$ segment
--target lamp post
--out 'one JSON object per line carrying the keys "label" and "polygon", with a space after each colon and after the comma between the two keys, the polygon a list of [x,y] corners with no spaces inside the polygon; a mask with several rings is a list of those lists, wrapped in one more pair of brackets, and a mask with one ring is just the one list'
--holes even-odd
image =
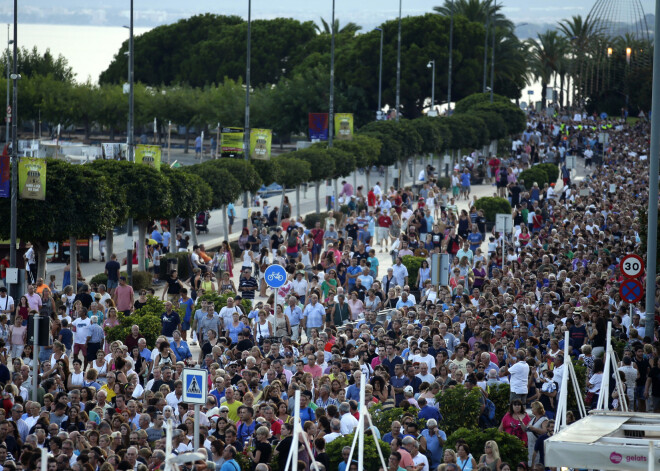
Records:
{"label": "lamp post", "polygon": [[[645,331],[653,338],[655,327],[655,301],[657,268],[656,263],[657,230],[658,216],[658,178],[659,166],[657,157],[660,152],[660,127],[654,124],[651,128],[651,140],[650,147],[649,172],[648,225],[648,229],[646,281],[645,318]],[[656,34],[654,38],[653,67],[652,96],[652,110],[660,110],[660,35]],[[660,31],[660,0],[656,0],[655,19],[655,31]]]}
{"label": "lamp post", "polygon": [[11,115],[10,110],[10,52],[9,46],[14,43],[10,38],[10,24],[7,24],[7,41],[6,64],[7,85],[6,94],[6,98],[7,110],[5,127],[6,129],[6,133],[5,144],[9,144],[10,133],[9,131]]}
{"label": "lamp post", "polygon": [[449,116],[451,109],[451,104],[452,82],[452,66],[453,44],[453,38],[454,16],[454,0],[451,1],[450,22],[449,45],[448,74],[447,97],[448,108],[447,113]]}
{"label": "lamp post", "polygon": [[401,30],[402,0],[399,0],[398,32],[397,55],[396,97],[396,121],[399,121],[400,101],[400,90],[401,68]]}
{"label": "lamp post", "polygon": [[[17,89],[19,76],[17,67],[18,63],[17,58],[17,25],[18,19],[17,14],[18,4],[17,0],[14,0],[14,20],[13,25],[14,29],[13,46],[13,71],[10,77],[13,81],[13,95],[12,99],[13,105],[12,116],[12,142],[11,165],[11,193],[10,216],[10,268],[17,268],[17,253],[16,249],[17,237],[17,206],[18,184],[18,154],[17,131]],[[15,297],[18,294],[17,285],[14,285],[13,293]]]}
{"label": "lamp post", "polygon": [[429,116],[435,116],[435,64],[436,66],[435,60],[430,60],[427,65],[427,68],[431,68],[432,70],[432,83],[431,104],[431,108],[430,106],[432,112],[434,113]]}
{"label": "lamp post", "polygon": [[[129,108],[127,138],[127,160],[134,163],[134,0],[130,0],[129,44],[128,65],[129,95]],[[133,218],[129,217],[127,223],[127,240],[129,245],[127,249],[127,273],[128,283],[132,285],[132,271],[133,245],[132,241],[133,237]]]}
{"label": "lamp post", "polygon": [[375,28],[375,31],[380,31],[380,45],[379,68],[379,82],[378,97],[378,101],[377,120],[380,120],[382,117],[382,66],[383,50],[384,32],[383,28]]}
{"label": "lamp post", "polygon": [[[248,1],[247,41],[246,62],[246,84],[245,107],[244,141],[244,160],[249,161],[250,143],[250,77],[251,55],[251,0]],[[247,191],[245,191],[243,197],[243,210],[244,214],[243,223],[244,228],[248,226],[248,210],[249,204]]]}
{"label": "lamp post", "polygon": [[494,0],[494,4],[492,12],[492,35],[491,68],[491,73],[490,96],[490,101],[492,104],[494,97],[494,92],[495,54],[496,32],[496,16],[497,0]]}
{"label": "lamp post", "polygon": [[331,32],[331,53],[330,76],[330,86],[329,109],[329,124],[328,147],[333,147],[334,121],[334,64],[335,42],[335,0],[332,0]]}

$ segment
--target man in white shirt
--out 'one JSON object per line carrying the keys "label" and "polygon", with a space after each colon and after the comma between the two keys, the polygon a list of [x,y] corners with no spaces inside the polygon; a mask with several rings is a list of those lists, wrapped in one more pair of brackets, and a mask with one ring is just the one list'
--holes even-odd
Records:
{"label": "man in white shirt", "polygon": [[394,278],[397,286],[401,286],[402,287],[408,284],[408,271],[406,267],[402,263],[401,257],[397,257],[396,264],[392,267],[393,271]]}
{"label": "man in white shirt", "polygon": [[223,322],[223,327],[225,331],[229,329],[233,321],[233,314],[237,312],[239,316],[243,313],[239,308],[234,305],[234,298],[230,297],[227,300],[227,305],[221,309],[219,315]]}
{"label": "man in white shirt", "polygon": [[380,185],[380,182],[377,182],[375,186],[373,187],[373,191],[376,196],[380,196],[382,195],[382,191],[379,185]]}
{"label": "man in white shirt", "polygon": [[335,418],[331,421],[330,425],[331,429],[331,433],[324,435],[324,439],[327,444],[338,438],[342,436],[341,429],[341,424],[340,420]]}
{"label": "man in white shirt", "polygon": [[87,344],[89,333],[89,326],[91,325],[91,321],[88,317],[87,310],[83,308],[79,312],[79,317],[72,321],[72,325],[74,328],[74,341],[73,358],[77,357],[79,352],[82,352],[84,363],[84,370],[86,370],[88,365],[87,354]]}
{"label": "man in white shirt", "polygon": [[14,311],[14,301],[12,297],[7,294],[7,287],[0,287],[0,314],[5,314],[9,320]]}
{"label": "man in white shirt", "polygon": [[[425,362],[423,357],[417,356],[415,361],[419,361],[419,365],[420,371],[416,376],[423,382],[427,382],[432,385],[435,381],[435,377],[429,373],[429,366],[427,362]],[[426,357],[432,359],[434,364],[435,362],[430,355],[426,355]],[[426,347],[428,352],[428,345],[427,347]]]}
{"label": "man in white shirt", "polygon": [[502,376],[510,375],[510,401],[517,399],[521,401],[524,405],[526,403],[528,388],[529,365],[525,362],[525,354],[524,350],[519,350],[516,355],[516,362],[512,365],[501,367],[499,375]]}
{"label": "man in white shirt", "polygon": [[174,410],[178,410],[178,406],[180,402],[181,402],[183,398],[182,394],[183,390],[183,384],[181,380],[177,380],[174,384],[174,391],[170,392],[166,397],[167,405],[171,406]]}
{"label": "man in white shirt", "polygon": [[340,422],[340,432],[344,435],[351,434],[358,425],[358,421],[350,412],[350,407],[348,402],[342,402],[339,407],[339,411],[341,415]]}
{"label": "man in white shirt", "polygon": [[293,292],[297,295],[300,300],[300,302],[304,304],[304,302],[307,290],[308,284],[304,277],[304,272],[297,272],[295,278],[292,282],[292,286]]}

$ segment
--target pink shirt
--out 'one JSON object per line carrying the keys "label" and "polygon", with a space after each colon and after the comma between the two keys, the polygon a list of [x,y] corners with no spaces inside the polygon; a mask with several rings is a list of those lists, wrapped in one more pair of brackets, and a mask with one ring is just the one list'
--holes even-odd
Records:
{"label": "pink shirt", "polygon": [[315,367],[310,367],[309,365],[305,365],[303,369],[304,372],[308,372],[312,374],[313,378],[317,378],[321,376],[322,376],[323,372],[321,367],[317,365],[313,366]]}
{"label": "pink shirt", "polygon": [[35,310],[39,311],[41,306],[42,306],[42,299],[36,292],[31,295],[27,293],[25,295],[28,301],[28,304],[31,310]]}
{"label": "pink shirt", "polygon": [[127,311],[132,309],[132,305],[131,300],[133,296],[133,288],[129,285],[120,285],[116,287],[115,296],[116,294],[116,306],[119,311]]}

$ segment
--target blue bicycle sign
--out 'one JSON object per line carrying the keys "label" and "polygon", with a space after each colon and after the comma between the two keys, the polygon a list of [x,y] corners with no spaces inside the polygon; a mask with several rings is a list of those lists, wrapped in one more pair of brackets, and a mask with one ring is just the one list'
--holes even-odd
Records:
{"label": "blue bicycle sign", "polygon": [[280,265],[275,264],[269,266],[266,270],[264,274],[265,279],[267,284],[272,288],[279,288],[285,284],[287,276],[285,269]]}

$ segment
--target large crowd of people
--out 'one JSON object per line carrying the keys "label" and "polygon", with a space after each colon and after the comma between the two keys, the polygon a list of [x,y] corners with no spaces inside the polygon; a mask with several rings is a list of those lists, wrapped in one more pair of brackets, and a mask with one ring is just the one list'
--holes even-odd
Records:
{"label": "large crowd of people", "polygon": [[[326,445],[355,431],[361,410],[379,405],[384,409],[403,406],[405,413],[386,430],[369,429],[391,447],[384,450],[388,471],[546,470],[543,443],[552,435],[562,376],[566,374],[564,332],[569,331],[571,361],[582,361],[588,370],[583,390],[588,407],[595,407],[600,394],[606,394],[608,409],[621,409],[622,401],[610,380],[610,391],[601,391],[607,324],[612,321],[612,336],[624,345],[618,372],[631,410],[660,412],[660,369],[656,331],[646,328],[641,304],[630,306],[620,299],[618,262],[626,253],[643,253],[640,211],[647,204],[649,129],[644,121],[631,126],[583,115],[582,119],[530,115],[527,131],[496,156],[482,157],[488,168],[486,192],[508,198],[512,207],[513,231],[499,235],[474,204],[479,197],[468,176],[479,155],[456,167],[451,188],[439,188],[433,168],[424,169],[415,188],[354,187],[344,181],[342,196],[350,210],[325,213],[311,229],[295,218],[254,220],[238,240],[241,254],[234,254],[227,242],[215,254],[198,245],[191,247],[192,277],[182,281],[174,270],[166,279],[162,294],[146,289],[134,294],[113,255],[106,268],[108,285],[65,286],[59,294],[38,278],[16,302],[0,287],[0,383],[4,384],[0,412],[0,470],[38,469],[45,449],[50,471],[162,470],[166,457],[166,424],[171,421],[173,454],[199,451],[206,457],[189,464],[197,469],[240,470],[242,462],[259,471],[268,471],[274,460],[283,471],[291,447],[294,420],[300,419],[309,450],[301,445],[295,470],[331,469]],[[495,440],[488,441],[482,451],[460,441],[449,449],[437,394],[460,385],[481,391],[480,424],[516,436],[528,447],[528,459],[519,463],[504,463]],[[154,345],[149,344],[136,324],[124,341],[106,341],[107,331],[157,293],[163,299],[162,332]],[[182,370],[194,364],[209,371],[208,396],[199,416],[183,400]],[[26,321],[37,312],[51,319],[49,346],[41,349],[38,365],[33,362]],[[545,185],[521,181],[521,171],[543,161],[557,165],[560,179]],[[490,388],[500,383],[510,386],[510,401],[501,423],[492,423]],[[433,253],[450,254],[449,286],[432,285],[430,264]],[[263,273],[271,263],[284,266],[289,277],[276,293],[268,287]],[[347,462],[350,449],[343,449],[338,471],[357,470],[357,462]],[[213,292],[229,296],[226,305],[216,306],[202,295]],[[413,274],[403,261],[407,254],[423,258]],[[301,391],[300,418],[292,417],[295,391]],[[578,156],[580,170],[567,169],[566,156]],[[195,421],[200,426],[199,450],[193,450]],[[366,404],[359,404],[359,383],[366,383]],[[598,133],[609,134],[608,144],[598,144]],[[33,375],[39,375],[34,401]]]}

